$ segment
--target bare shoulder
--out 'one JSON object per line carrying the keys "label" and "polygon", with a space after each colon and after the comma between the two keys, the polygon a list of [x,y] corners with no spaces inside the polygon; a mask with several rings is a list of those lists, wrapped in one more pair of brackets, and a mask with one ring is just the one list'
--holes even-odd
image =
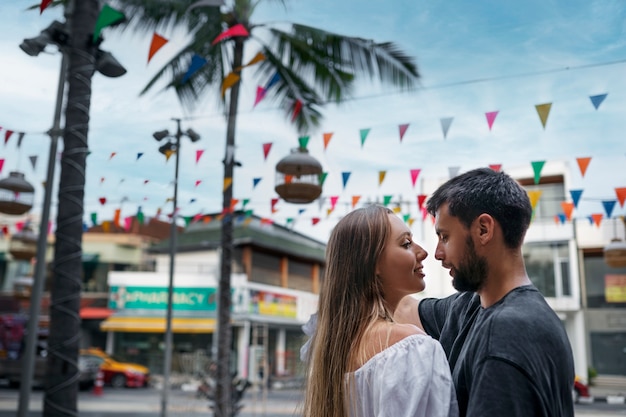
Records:
{"label": "bare shoulder", "polygon": [[394,320],[398,323],[404,323],[411,324],[418,327],[423,330],[423,327],[419,315],[418,307],[419,305],[419,300],[411,295],[403,297],[398,305],[394,313]]}

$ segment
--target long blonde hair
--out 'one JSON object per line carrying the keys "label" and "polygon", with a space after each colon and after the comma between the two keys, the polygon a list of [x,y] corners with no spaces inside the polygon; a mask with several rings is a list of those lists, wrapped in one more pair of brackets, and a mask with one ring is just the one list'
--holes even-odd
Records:
{"label": "long blonde hair", "polygon": [[303,416],[308,417],[345,417],[349,415],[346,391],[346,375],[350,370],[351,365],[359,361],[359,349],[365,331],[371,324],[380,319],[392,321],[392,314],[385,306],[381,283],[376,274],[376,264],[383,250],[390,228],[388,214],[393,212],[383,206],[371,205],[351,212],[340,220],[331,233],[326,250],[326,261],[324,278],[320,292],[318,306],[317,329],[311,341],[311,349],[309,353]]}

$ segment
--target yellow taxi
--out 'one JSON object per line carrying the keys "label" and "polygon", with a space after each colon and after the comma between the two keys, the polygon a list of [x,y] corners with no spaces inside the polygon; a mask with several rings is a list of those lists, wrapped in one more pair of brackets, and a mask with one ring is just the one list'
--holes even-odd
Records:
{"label": "yellow taxi", "polygon": [[96,362],[100,364],[100,370],[102,371],[105,384],[116,388],[131,387],[144,387],[148,386],[150,373],[148,368],[142,365],[138,364],[120,361],[109,355],[99,348],[80,349],[80,356],[90,361]]}

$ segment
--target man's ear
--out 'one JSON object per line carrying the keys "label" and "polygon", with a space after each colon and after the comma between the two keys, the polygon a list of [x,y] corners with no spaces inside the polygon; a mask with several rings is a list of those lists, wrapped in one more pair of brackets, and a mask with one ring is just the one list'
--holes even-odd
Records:
{"label": "man's ear", "polygon": [[495,230],[495,221],[493,217],[486,213],[482,213],[476,220],[476,225],[478,234],[478,238],[481,244],[487,244],[493,238]]}

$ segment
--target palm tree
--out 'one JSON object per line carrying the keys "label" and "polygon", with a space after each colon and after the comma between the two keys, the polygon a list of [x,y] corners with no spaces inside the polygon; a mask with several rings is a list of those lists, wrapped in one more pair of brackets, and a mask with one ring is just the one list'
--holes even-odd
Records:
{"label": "palm tree", "polygon": [[[244,64],[244,46],[254,43],[263,59],[252,67],[259,79],[272,80],[274,86],[265,93],[276,100],[288,118],[294,122],[299,132],[306,132],[319,125],[322,116],[319,109],[327,102],[341,102],[352,92],[357,76],[368,76],[404,89],[410,89],[416,84],[419,75],[414,61],[391,42],[377,43],[372,40],[340,35],[301,24],[291,24],[287,29],[277,25],[256,24],[250,20],[260,0],[230,0],[227,5],[215,6],[222,1],[200,0],[155,1],[151,0],[114,0],[112,4],[129,18],[129,27],[146,32],[176,26],[185,26],[192,36],[191,41],[150,80],[141,93],[146,92],[166,77],[166,88],[174,88],[183,106],[191,110],[211,89],[219,91],[228,74],[234,74],[240,78],[231,86],[228,97],[217,94],[227,111],[226,152],[224,163],[224,179],[233,177],[234,157],[239,91]],[[218,313],[218,388],[215,412],[217,416],[230,416],[237,412],[231,409],[230,377],[229,372],[231,335],[230,318],[230,285],[233,223],[231,214],[232,185],[223,191],[222,245]],[[236,36],[214,45],[213,40],[224,31],[237,25],[242,25],[250,36]],[[195,54],[207,61],[198,71],[187,77],[190,62]]]}
{"label": "palm tree", "polygon": [[65,114],[64,144],[61,166],[58,200],[56,239],[54,251],[53,279],[51,290],[50,322],[48,344],[48,361],[43,415],[47,417],[77,415],[77,399],[79,372],[78,363],[80,328],[79,310],[80,306],[82,259],[82,226],[84,207],[84,191],[90,104],[91,98],[91,80],[95,70],[95,55],[98,47],[87,41],[93,33],[100,8],[98,0],[69,1],[71,10],[66,13],[69,32],[69,44],[65,50],[68,61],[68,90]]}

